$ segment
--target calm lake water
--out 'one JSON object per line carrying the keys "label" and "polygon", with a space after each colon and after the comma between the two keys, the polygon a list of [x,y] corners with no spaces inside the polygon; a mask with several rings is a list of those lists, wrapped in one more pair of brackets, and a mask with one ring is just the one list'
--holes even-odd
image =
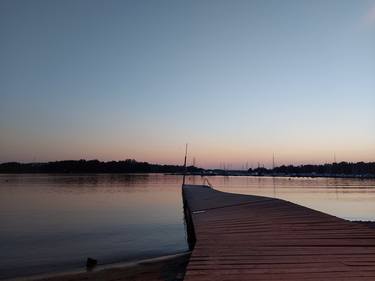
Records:
{"label": "calm lake water", "polygon": [[[84,268],[87,256],[97,258],[101,264],[107,264],[153,257],[183,252],[187,250],[181,193],[181,176],[151,174],[147,175],[134,174],[60,175],[2,175],[0,177],[0,280],[18,276],[54,272]],[[375,180],[367,180],[307,178],[295,179],[259,177],[210,177],[210,182],[219,190],[238,193],[260,195],[285,199],[344,218],[354,220],[375,220]],[[188,177],[188,183],[202,184],[202,177]]]}

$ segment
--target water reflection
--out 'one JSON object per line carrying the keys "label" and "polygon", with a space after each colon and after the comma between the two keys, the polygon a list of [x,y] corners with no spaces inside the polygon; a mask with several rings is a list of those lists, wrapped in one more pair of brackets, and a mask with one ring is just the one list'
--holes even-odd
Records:
{"label": "water reflection", "polygon": [[10,277],[84,267],[86,258],[90,256],[98,259],[100,263],[107,263],[145,258],[181,252],[188,249],[185,237],[181,192],[181,178],[176,176],[103,174],[104,175],[0,175],[0,219],[2,228],[0,234],[0,279]]}
{"label": "water reflection", "polygon": [[[0,220],[1,224],[0,241],[0,279],[10,277],[84,267],[87,256],[97,258],[101,264],[156,256],[184,251],[188,249],[184,226],[180,176],[153,174],[114,174],[52,175],[0,175]],[[363,180],[316,178],[238,177],[210,177],[209,182],[216,188],[223,191],[281,198],[344,218],[359,220],[375,220],[375,180]],[[188,177],[188,183],[202,184],[203,180],[201,176]]]}

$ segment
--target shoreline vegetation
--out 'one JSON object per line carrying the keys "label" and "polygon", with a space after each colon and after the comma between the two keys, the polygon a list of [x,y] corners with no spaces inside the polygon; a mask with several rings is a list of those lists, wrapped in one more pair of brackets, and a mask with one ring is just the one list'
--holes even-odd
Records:
{"label": "shoreline vegetation", "polygon": [[[0,173],[160,173],[181,174],[185,172],[184,166],[180,165],[169,165],[153,164],[146,162],[139,162],[133,159],[129,159],[121,161],[112,161],[104,162],[97,160],[69,160],[40,163],[27,163],[9,162],[0,164]],[[335,163],[315,165],[301,165],[297,166],[291,165],[284,165],[269,169],[264,167],[259,167],[254,169],[242,170],[212,169],[205,169],[193,166],[186,167],[186,173],[190,175],[215,176],[264,176],[297,177],[319,177],[362,178],[375,178],[375,162],[371,162],[367,163],[363,162],[352,163],[346,162]]]}
{"label": "shoreline vegetation", "polygon": [[[176,165],[169,165],[151,164],[147,162],[139,162],[133,159],[128,159],[121,161],[114,161],[102,162],[98,160],[68,160],[40,163],[27,163],[9,162],[0,164],[0,173],[183,173],[185,169],[184,166]],[[204,171],[204,169],[203,169],[190,166],[186,168],[188,173],[200,173]]]}

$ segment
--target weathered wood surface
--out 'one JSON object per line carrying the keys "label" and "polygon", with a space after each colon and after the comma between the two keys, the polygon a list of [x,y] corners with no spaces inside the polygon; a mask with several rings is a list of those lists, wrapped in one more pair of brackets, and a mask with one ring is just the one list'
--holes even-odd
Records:
{"label": "weathered wood surface", "polygon": [[328,280],[369,280],[375,281],[375,230],[373,229],[282,200],[257,196],[241,195],[221,192],[205,186],[184,185],[183,190],[184,203],[191,215],[196,238],[196,242],[186,271],[185,280]]}

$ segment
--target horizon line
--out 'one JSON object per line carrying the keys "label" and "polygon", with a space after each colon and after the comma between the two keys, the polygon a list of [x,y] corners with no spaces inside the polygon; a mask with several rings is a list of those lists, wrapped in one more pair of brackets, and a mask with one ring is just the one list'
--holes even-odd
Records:
{"label": "horizon line", "polygon": [[[214,167],[204,168],[197,165],[190,164],[189,167],[193,167],[200,168],[206,170],[234,170],[232,171],[239,170],[247,170],[251,169],[254,170],[258,168],[262,168],[271,169],[280,167],[285,166],[293,166],[297,167],[302,166],[320,166],[346,163],[347,164],[360,164],[358,163],[370,164],[375,163],[375,160],[371,161],[338,161],[315,163],[289,163],[285,164],[285,163],[277,165],[269,164],[266,165],[260,162],[256,163],[258,165],[249,165],[252,167],[247,167],[247,169],[244,169],[245,165],[243,165],[243,168],[232,168],[233,165],[229,163],[225,163],[224,167],[222,168],[223,162],[219,163],[219,167]],[[29,162],[25,161],[12,161],[0,162],[0,165],[8,164],[12,163],[21,164],[44,164],[58,162],[77,161],[83,161],[87,162],[92,161],[97,161],[101,163],[118,162],[133,160],[138,163],[145,163],[153,165],[183,166],[183,163],[179,164],[180,163],[170,163],[166,164],[166,163],[144,161],[140,161],[136,159],[130,158],[119,160],[109,160],[89,159],[85,159],[81,158],[79,159],[65,159],[61,160],[41,161],[33,161]]]}

